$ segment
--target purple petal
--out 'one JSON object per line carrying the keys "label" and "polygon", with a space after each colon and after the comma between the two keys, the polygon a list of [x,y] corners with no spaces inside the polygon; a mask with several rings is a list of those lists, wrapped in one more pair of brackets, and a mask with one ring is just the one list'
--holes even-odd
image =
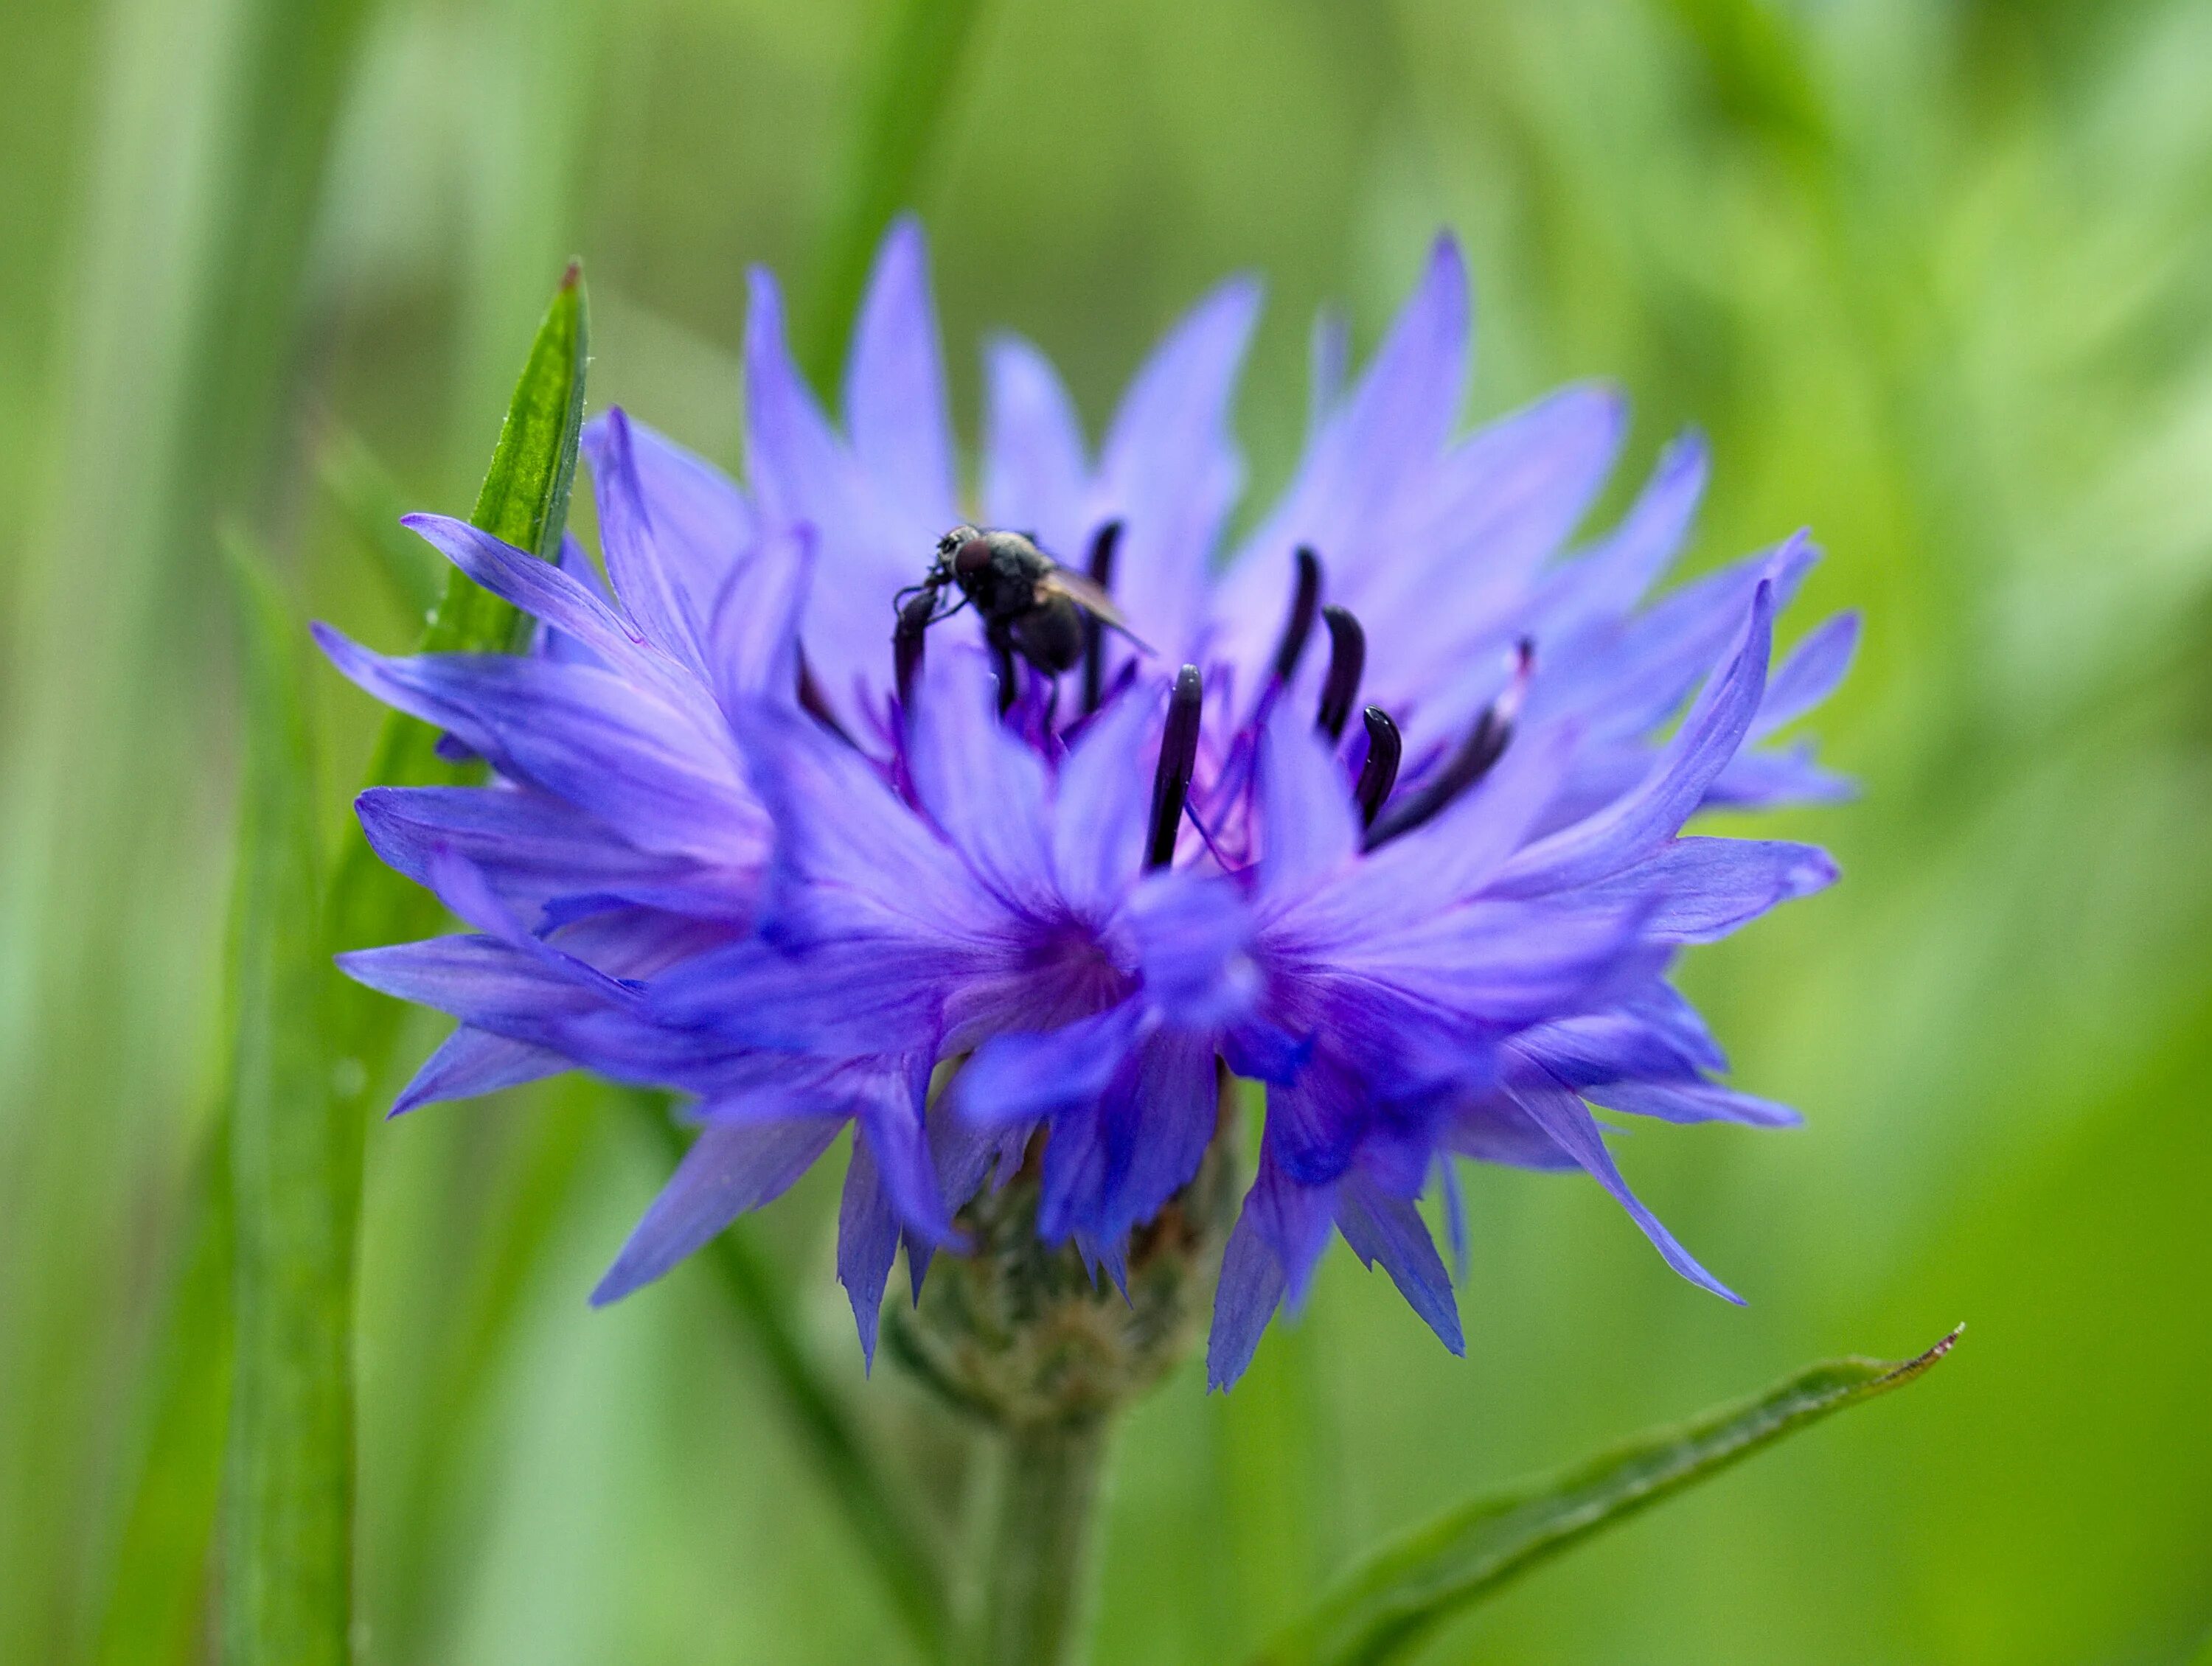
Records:
{"label": "purple petal", "polygon": [[1529,846],[1506,865],[1496,888],[1504,895],[1534,896],[1607,877],[1650,852],[1678,830],[1740,744],[1761,700],[1770,646],[1773,586],[1763,581],[1754,592],[1749,621],[1732,659],[1714,675],[1678,733],[1656,761],[1644,784],[1605,810]]}
{"label": "purple petal", "polygon": [[1124,1099],[1109,1108],[1109,1124],[1127,1131],[1114,1145],[1115,1157],[1097,1206],[1102,1234],[1117,1240],[1130,1228],[1151,1220],[1195,1177],[1220,1123],[1219,1086],[1212,1041],[1206,1034],[1185,1029],[1161,1029],[1146,1037],[1139,1050]]}
{"label": "purple petal", "polygon": [[927,1047],[940,1033],[945,996],[976,969],[957,945],[877,934],[824,940],[790,952],[757,938],[700,954],[656,981],[645,997],[649,1012],[662,1024],[709,1032],[732,1044],[824,1058]]}
{"label": "purple petal", "polygon": [[1601,741],[1638,741],[1669,720],[1698,683],[1741,634],[1743,620],[1759,584],[1772,585],[1774,613],[1779,614],[1820,554],[1802,532],[1777,548],[1729,565],[1666,595],[1652,606],[1609,631],[1589,632],[1554,663],[1542,656],[1526,711],[1529,721],[1579,715],[1590,736]]}
{"label": "purple petal", "polygon": [[1207,1351],[1208,1391],[1230,1389],[1248,1369],[1266,1326],[1280,1306],[1288,1281],[1280,1259],[1249,1215],[1240,1216],[1225,1248],[1218,1286]]}
{"label": "purple petal", "polygon": [[1335,1217],[1337,1227],[1364,1265],[1381,1263],[1407,1302],[1455,1355],[1464,1355],[1465,1345],[1450,1279],[1427,1228],[1413,1202],[1384,1190],[1355,1171],[1336,1190]]}
{"label": "purple petal", "polygon": [[1150,736],[1161,721],[1161,688],[1141,685],[1127,691],[1086,728],[1061,764],[1055,796],[1052,829],[1053,863],[1059,889],[1070,909],[1080,916],[1099,919],[1112,912],[1141,869],[1150,791]]}
{"label": "purple petal", "polygon": [[1243,463],[1227,421],[1230,403],[1261,299],[1256,284],[1240,280],[1224,284],[1194,309],[1158,347],[1130,386],[1103,443],[1099,469],[1102,488],[1113,512],[1126,522],[1114,579],[1115,592],[1139,633],[1174,662],[1195,648],[1207,564],[1216,537],[1243,484]]}
{"label": "purple petal", "polygon": [[710,609],[706,653],[714,692],[723,712],[735,722],[752,700],[795,701],[800,671],[799,628],[814,579],[816,539],[803,527],[769,536],[732,565]]}
{"label": "purple petal", "polygon": [[779,833],[766,905],[765,929],[785,946],[875,937],[920,942],[974,942],[1005,927],[1004,910],[975,881],[957,854],[908,809],[864,760],[810,719],[765,704],[753,709],[746,728],[754,757],[753,779]]}
{"label": "purple petal", "polygon": [[1581,633],[1596,626],[1614,624],[1630,613],[1670,567],[1686,540],[1709,478],[1709,451],[1702,436],[1692,431],[1667,446],[1635,503],[1614,529],[1582,556],[1553,571],[1533,605],[1533,635],[1551,651],[1575,645]]}
{"label": "purple petal", "polygon": [[572,1062],[561,1054],[464,1025],[449,1036],[421,1067],[392,1106],[393,1117],[426,1104],[475,1097],[556,1075],[572,1068]]}
{"label": "purple petal", "polygon": [[672,682],[675,668],[665,660],[658,661],[642,638],[628,627],[599,595],[567,572],[513,547],[463,521],[434,515],[414,514],[403,517],[401,524],[422,536],[480,586],[567,635],[593,653],[605,665],[665,687]]}
{"label": "purple petal", "polygon": [[939,1247],[954,1241],[956,1235],[939,1185],[923,1122],[923,1100],[932,1068],[927,1054],[910,1054],[879,1075],[876,1090],[860,1110],[860,1139],[870,1151],[891,1207],[904,1230]]}
{"label": "purple petal", "polygon": [[1367,856],[1338,886],[1314,899],[1311,908],[1370,922],[1370,929],[1382,929],[1431,917],[1439,910],[1476,896],[1526,840],[1556,797],[1577,752],[1580,736],[1571,724],[1516,734],[1488,777],[1431,821],[1397,838]]}
{"label": "purple petal", "polygon": [[1457,414],[1468,363],[1468,312],[1465,268],[1456,245],[1449,236],[1438,239],[1421,281],[1357,389],[1310,444],[1291,490],[1239,552],[1218,591],[1212,615],[1224,652],[1249,675],[1262,662],[1282,615],[1292,579],[1291,551],[1301,542],[1316,547],[1326,566],[1330,597],[1346,600],[1363,572],[1399,554],[1393,535],[1435,475]]}
{"label": "purple petal", "polygon": [[1326,304],[1316,312],[1309,337],[1309,418],[1307,442],[1310,446],[1341,403],[1350,366],[1351,343],[1350,323],[1341,307]]}
{"label": "purple petal", "polygon": [[1858,787],[1853,779],[1823,767],[1814,760],[1812,742],[1805,742],[1782,749],[1740,751],[1716,778],[1705,796],[1700,809],[1757,809],[1790,805],[1847,803],[1857,796]]}
{"label": "purple petal", "polygon": [[1502,1092],[1470,1096],[1455,1107],[1443,1142],[1449,1151],[1477,1160],[1533,1171],[1557,1172],[1579,1169],[1580,1165],[1516,1104]]}
{"label": "purple petal", "polygon": [[870,1145],[856,1137],[848,1164],[840,1202],[836,1257],[838,1281],[846,1288],[864,1355],[864,1370],[871,1372],[878,1331],[881,1304],[899,1238],[898,1221]]}
{"label": "purple petal", "polygon": [[1589,894],[1628,904],[1638,898],[1650,898],[1656,905],[1643,924],[1645,936],[1679,943],[1717,941],[1784,901],[1814,894],[1835,881],[1838,870],[1826,852],[1814,846],[1784,842],[1683,837],[1670,841],[1653,855],[1597,885]]}
{"label": "purple petal", "polygon": [[1226,1246],[1208,1346],[1208,1390],[1230,1388],[1248,1367],[1267,1321],[1286,1299],[1295,1311],[1302,1301],[1330,1231],[1333,1188],[1297,1186],[1286,1178],[1263,1151],[1260,1169]]}
{"label": "purple petal", "polygon": [[1264,848],[1259,864],[1255,904],[1263,918],[1301,900],[1351,863],[1359,846],[1359,827],[1343,772],[1316,738],[1304,717],[1279,704],[1261,740],[1260,790]]}
{"label": "purple petal", "polygon": [[778,1121],[708,1122],[591,1295],[593,1306],[606,1305],[657,1279],[720,1233],[739,1215],[768,1203],[790,1187],[827,1148],[843,1124],[836,1118],[809,1117]]}
{"label": "purple petal", "polygon": [[1060,913],[1045,813],[1046,780],[1042,759],[999,718],[994,679],[981,652],[957,649],[928,657],[908,724],[908,762],[917,797],[980,881],[1010,908],[1039,918]]}
{"label": "purple petal", "polygon": [[[536,958],[481,935],[450,936],[351,951],[335,957],[341,970],[359,983],[396,998],[430,1007],[500,1034],[515,1035],[519,1027],[535,1030],[544,1019],[562,1009],[597,1003],[592,994]],[[516,1039],[532,1040],[534,1036],[526,1032]]]}
{"label": "purple petal", "polygon": [[745,343],[747,472],[765,520],[781,528],[812,527],[820,572],[836,577],[811,588],[804,633],[809,663],[830,706],[849,733],[868,733],[879,695],[890,682],[891,597],[901,585],[916,581],[926,569],[942,525],[890,504],[826,422],[785,345],[781,298],[771,277],[754,272]]}
{"label": "purple petal", "polygon": [[695,854],[710,861],[742,864],[757,857],[764,828],[759,806],[738,775],[737,759],[728,740],[702,732],[690,718],[609,673],[583,665],[502,655],[434,655],[394,659],[374,654],[319,623],[315,638],[340,673],[387,704],[453,732],[511,778],[528,782],[610,822],[639,849]]}
{"label": "purple petal", "polygon": [[617,407],[586,437],[603,550],[614,593],[647,640],[695,670],[703,670],[705,660],[700,646],[701,623],[678,575],[684,564],[672,554],[673,536],[655,525],[637,464],[633,436],[626,415]]}
{"label": "purple petal", "polygon": [[507,905],[530,922],[555,898],[616,898],[730,920],[749,919],[758,881],[758,866],[711,868],[684,857],[639,851],[604,822],[555,798],[526,790],[435,787],[368,789],[356,801],[356,810],[370,845],[390,867],[427,887],[432,853],[441,848],[457,851],[483,869]]}
{"label": "purple petal", "polygon": [[1239,1022],[1250,1014],[1261,992],[1261,973],[1251,955],[1254,919],[1237,886],[1225,879],[1182,872],[1163,872],[1149,875],[1132,895],[1127,917],[1135,939],[1146,1000],[1162,1021],[1188,1030],[1214,1030]]}
{"label": "purple petal", "polygon": [[1508,1077],[1508,1091],[1514,1100],[1571,1156],[1616,1199],[1674,1270],[1687,1280],[1733,1303],[1742,1305],[1741,1299],[1700,1265],[1632,1192],[1607,1148],[1599,1125],[1578,1095],[1561,1085],[1536,1066]]}
{"label": "purple petal", "polygon": [[1449,453],[1418,514],[1401,530],[1389,559],[1375,560],[1341,591],[1384,655],[1376,661],[1371,693],[1388,707],[1414,701],[1456,725],[1491,697],[1486,672],[1468,650],[1478,643],[1498,641],[1524,612],[1533,576],[1577,526],[1609,474],[1626,429],[1626,405],[1611,388],[1585,386],[1567,388],[1477,432]]}
{"label": "purple petal", "polygon": [[[683,596],[687,616],[703,621],[732,565],[762,536],[758,518],[737,486],[722,471],[640,421],[625,418],[629,457],[641,499],[656,532],[655,548],[672,585]],[[586,424],[583,445],[595,470],[610,442],[611,414],[601,414]]]}
{"label": "purple petal", "polygon": [[1082,428],[1073,402],[1050,362],[1032,345],[1014,336],[995,339],[986,351],[987,427],[984,447],[983,498],[992,525],[1034,531],[1048,548],[1073,561],[1089,531],[1088,477]]}
{"label": "purple petal", "polygon": [[1589,1097],[1610,1109],[1679,1124],[1725,1121],[1763,1127],[1796,1127],[1802,1124],[1802,1116],[1790,1106],[1706,1082],[1624,1081],[1594,1087],[1588,1090]]}
{"label": "purple petal", "polygon": [[884,237],[858,315],[844,391],[848,428],[855,456],[902,517],[943,529],[958,519],[954,500],[953,451],[934,308],[929,292],[926,240],[915,219],[902,215]]}
{"label": "purple petal", "polygon": [[957,1115],[974,1124],[996,1128],[1033,1121],[1073,1106],[1095,1100],[1105,1092],[1136,1039],[1141,1013],[1140,1003],[1131,1001],[1048,1032],[1015,1032],[991,1038],[977,1050],[955,1079],[951,1093]]}
{"label": "purple petal", "polygon": [[1755,741],[1806,714],[1827,699],[1849,672],[1860,636],[1861,617],[1855,610],[1833,615],[1804,637],[1771,677],[1762,706],[1747,737]]}

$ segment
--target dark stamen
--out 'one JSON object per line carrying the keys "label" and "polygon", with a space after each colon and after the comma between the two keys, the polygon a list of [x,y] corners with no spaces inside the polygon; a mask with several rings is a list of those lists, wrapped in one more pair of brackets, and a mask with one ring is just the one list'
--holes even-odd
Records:
{"label": "dark stamen", "polygon": [[1455,751],[1428,781],[1396,803],[1369,828],[1364,848],[1370,850],[1428,822],[1480,782],[1497,762],[1511,738],[1533,672],[1533,644],[1525,639],[1516,645],[1515,670],[1507,687],[1484,712]]}
{"label": "dark stamen", "polygon": [[1331,638],[1331,657],[1316,718],[1316,727],[1334,742],[1340,739],[1362,678],[1365,651],[1364,631],[1355,615],[1342,607],[1332,605],[1321,610]]}
{"label": "dark stamen", "polygon": [[995,641],[992,645],[996,667],[998,685],[998,712],[1002,718],[1010,711],[1017,694],[1017,662],[1010,645]]}
{"label": "dark stamen", "polygon": [[1273,660],[1273,675],[1278,682],[1287,683],[1295,673],[1310,633],[1321,588],[1321,568],[1318,556],[1310,546],[1301,546],[1295,551],[1296,581],[1291,609]]}
{"label": "dark stamen", "polygon": [[932,621],[937,598],[925,591],[917,593],[900,609],[893,639],[896,688],[902,706],[910,706],[912,686],[923,662],[927,631]]}
{"label": "dark stamen", "polygon": [[807,663],[802,647],[798,654],[797,697],[799,706],[842,739],[851,744],[851,738],[833,713]]}
{"label": "dark stamen", "polygon": [[1380,706],[1370,705],[1364,709],[1363,720],[1369,740],[1369,750],[1356,785],[1356,797],[1360,810],[1363,827],[1371,827],[1395,785],[1402,754],[1402,737],[1394,720]]}
{"label": "dark stamen", "polygon": [[1146,869],[1164,868],[1171,862],[1193,774],[1200,730],[1202,684],[1197,666],[1185,663],[1176,677],[1158,762],[1152,800]]}
{"label": "dark stamen", "polygon": [[[1096,712],[1103,696],[1104,665],[1102,621],[1086,611],[1083,615],[1084,650],[1082,694],[1082,712],[1086,715]],[[1088,576],[1102,588],[1110,591],[1116,554],[1124,524],[1117,519],[1106,522],[1096,533],[1089,556]]]}

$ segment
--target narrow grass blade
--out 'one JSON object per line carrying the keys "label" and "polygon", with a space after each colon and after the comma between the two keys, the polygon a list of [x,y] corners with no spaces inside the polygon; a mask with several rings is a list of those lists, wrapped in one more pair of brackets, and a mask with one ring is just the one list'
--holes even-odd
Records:
{"label": "narrow grass blade", "polygon": [[112,1584],[92,1657],[100,1666],[144,1666],[199,1659],[211,1524],[225,1452],[224,1428],[230,1394],[233,1254],[230,1173],[227,1142],[216,1139],[203,1153],[191,1186],[191,1221],[180,1237],[181,1263],[174,1275],[148,1370],[155,1390],[148,1396],[137,1443],[137,1484],[131,1495],[112,1557]]}
{"label": "narrow grass blade", "polygon": [[[817,1370],[776,1279],[739,1221],[718,1235],[701,1253],[732,1310],[746,1325],[774,1391],[827,1490],[876,1572],[902,1622],[925,1659],[940,1661],[949,1658],[950,1621],[947,1595],[940,1569],[929,1554],[915,1512],[871,1455],[865,1433],[839,1396]],[[635,1093],[626,1096],[641,1128],[672,1164],[681,1158],[688,1142],[658,1096]]]}
{"label": "narrow grass blade", "polygon": [[1563,1473],[1460,1507],[1375,1554],[1336,1586],[1311,1615],[1260,1655],[1256,1666],[1370,1666],[1402,1658],[1441,1622],[1485,1598],[1522,1572],[1823,1417],[1914,1380],[1947,1355],[1961,1333],[1954,1330],[1922,1354],[1899,1363],[1848,1357],[1809,1366],[1755,1397],[1715,1409],[1682,1425],[1652,1432]]}
{"label": "narrow grass blade", "polygon": [[928,161],[982,9],[982,0],[896,0],[878,35],[879,45],[854,125],[855,141],[836,209],[823,237],[800,354],[802,365],[818,389],[833,389],[877,244],[896,213],[908,206]]}
{"label": "narrow grass blade", "polygon": [[234,553],[232,566],[240,592],[249,728],[232,953],[234,1035],[229,1150],[234,1221],[234,1361],[224,1492],[222,1657],[234,1666],[343,1666],[349,1654],[354,1477],[352,1360],[353,1278],[362,1156],[358,1125],[331,1094],[324,1033],[334,977],[322,934],[320,850],[313,814],[314,760],[302,697],[301,627],[258,562]]}
{"label": "narrow grass blade", "polygon": [[[216,1463],[221,1443],[198,1438],[222,1422],[232,1374],[234,1252],[230,1148],[239,1136],[235,1112],[246,1086],[241,1075],[228,1088],[201,1161],[200,1236],[173,1297],[145,1422],[146,1461],[125,1511],[100,1636],[101,1660],[120,1663],[185,1657],[194,1630],[217,1487]],[[321,1102],[349,1148],[356,1196],[343,1206],[349,1247],[356,1209],[361,1140],[379,1069],[389,1054],[404,1009],[331,977],[330,948],[420,936],[434,927],[436,900],[383,869],[350,828],[314,960],[328,991],[316,1037],[325,1050],[300,1113]],[[548,311],[519,385],[475,515],[478,524],[541,552],[558,548],[580,431],[588,315],[580,275],[572,267]],[[238,567],[254,695],[288,700],[301,632],[257,561],[248,556]],[[517,633],[514,611],[449,569],[436,619],[424,631],[423,650],[496,651],[510,646]],[[312,791],[303,730],[263,736],[258,703],[246,781],[246,833],[280,809],[286,778],[281,754],[290,757],[292,791]],[[412,785],[455,778],[459,769],[437,757],[428,727],[396,713],[386,722],[369,780]],[[261,895],[250,857],[240,861],[241,912]],[[234,1075],[248,1064],[242,1031]],[[281,714],[284,725],[298,723],[296,702]]]}
{"label": "narrow grass blade", "polygon": [[[589,332],[587,300],[579,266],[571,264],[547,310],[515,389],[471,520],[485,531],[548,560],[556,557],[565,525],[582,423]],[[383,869],[355,830],[349,833],[333,894],[334,947],[347,948],[392,940],[435,918],[434,901]],[[501,652],[517,647],[524,622],[512,605],[478,587],[457,569],[448,569],[443,595],[418,646],[424,652]],[[469,772],[435,755],[435,732],[418,720],[395,713],[386,720],[368,778],[378,785],[418,785],[463,779]],[[394,1003],[374,998],[356,1009],[389,1015],[400,1010]],[[365,1048],[350,1055],[368,1063],[381,1056]]]}

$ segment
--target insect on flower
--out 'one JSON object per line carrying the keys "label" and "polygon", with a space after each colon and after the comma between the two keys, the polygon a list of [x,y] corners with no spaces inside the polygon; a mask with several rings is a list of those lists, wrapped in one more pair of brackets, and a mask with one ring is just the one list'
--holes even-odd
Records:
{"label": "insect on flower", "polygon": [[[1047,554],[1027,534],[982,530],[963,524],[939,538],[933,563],[923,582],[900,592],[894,599],[898,613],[896,641],[902,694],[919,654],[921,632],[972,603],[984,622],[986,638],[999,662],[1002,700],[1010,704],[1017,690],[1012,660],[1016,654],[1048,677],[1056,677],[1097,654],[1097,627],[1103,623],[1130,635],[1126,621],[1100,579],[1075,572]],[[1109,571],[1118,527],[1109,524],[1097,541],[1093,564]],[[947,609],[940,604],[947,589],[957,589],[961,599]]]}

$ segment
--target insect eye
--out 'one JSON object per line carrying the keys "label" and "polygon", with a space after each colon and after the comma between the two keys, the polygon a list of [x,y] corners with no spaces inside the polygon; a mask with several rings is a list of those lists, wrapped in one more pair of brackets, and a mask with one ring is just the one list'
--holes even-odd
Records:
{"label": "insect eye", "polygon": [[953,558],[954,572],[962,578],[975,576],[984,571],[991,563],[992,556],[988,544],[982,538],[971,538],[960,545]]}

